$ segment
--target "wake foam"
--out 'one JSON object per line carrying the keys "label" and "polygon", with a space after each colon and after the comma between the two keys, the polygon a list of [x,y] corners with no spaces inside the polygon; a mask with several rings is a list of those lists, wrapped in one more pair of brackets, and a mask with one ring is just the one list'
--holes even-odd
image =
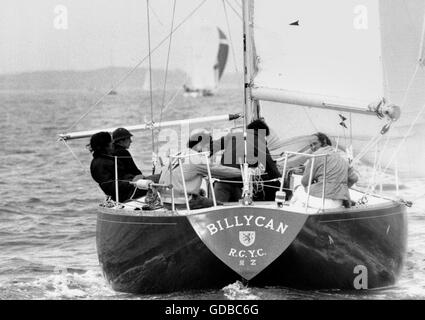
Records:
{"label": "wake foam", "polygon": [[247,287],[248,286],[243,285],[243,283],[239,281],[236,281],[236,282],[227,286],[222,289],[226,298],[230,300],[256,300],[260,299],[259,297],[252,293],[252,289]]}

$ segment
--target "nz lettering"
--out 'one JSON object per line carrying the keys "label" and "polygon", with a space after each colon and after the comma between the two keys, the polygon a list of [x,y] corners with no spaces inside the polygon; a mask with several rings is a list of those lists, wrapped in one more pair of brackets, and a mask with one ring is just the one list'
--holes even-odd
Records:
{"label": "nz lettering", "polygon": [[213,235],[219,231],[236,227],[249,226],[255,226],[272,230],[283,235],[288,227],[288,225],[281,222],[277,223],[271,218],[267,220],[265,216],[257,216],[255,217],[252,215],[249,216],[245,215],[241,217],[235,216],[229,218],[225,218],[222,220],[218,220],[214,223],[208,224],[207,228],[211,235]]}

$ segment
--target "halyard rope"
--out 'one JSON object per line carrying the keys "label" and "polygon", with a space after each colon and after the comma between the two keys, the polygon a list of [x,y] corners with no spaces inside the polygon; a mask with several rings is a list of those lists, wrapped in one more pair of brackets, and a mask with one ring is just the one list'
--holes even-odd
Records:
{"label": "halyard rope", "polygon": [[236,57],[233,43],[231,33],[227,11],[226,7],[226,3],[225,0],[222,1],[223,4],[225,17],[226,19],[227,28],[231,45],[232,54],[235,68],[236,72],[239,73],[239,71],[237,65]]}
{"label": "halyard rope", "polygon": [[60,139],[61,142],[63,142],[63,144],[67,147],[71,154],[77,161],[80,165],[82,169],[86,174],[89,173],[87,169],[82,163],[78,157],[76,155],[68,144],[64,139]]}
{"label": "halyard rope", "polygon": [[156,173],[155,172],[155,168],[156,168],[154,155],[155,153],[154,129],[153,122],[154,124],[153,109],[153,102],[152,81],[152,71],[151,50],[151,38],[150,27],[149,0],[146,0],[147,12],[147,22],[148,44],[148,48],[149,56],[148,54],[149,60],[148,58],[149,64],[149,89],[150,103],[150,113],[151,117],[150,118],[152,126],[151,127],[151,139],[152,159],[152,174]]}
{"label": "halyard rope", "polygon": [[[389,161],[386,166],[382,172],[385,173],[394,160],[395,158],[398,154],[401,148],[405,142],[411,131],[415,125],[420,116],[424,111],[425,109],[425,104],[420,111],[418,113],[416,117],[409,127],[401,142],[399,144],[393,153]],[[420,64],[418,63],[412,76],[409,81],[408,85],[401,104],[401,107],[405,106],[407,99],[408,94],[411,89],[412,86],[417,74],[419,70]]]}
{"label": "halyard rope", "polygon": [[224,0],[228,5],[241,20],[242,20],[242,15],[230,4],[228,0]]}
{"label": "halyard rope", "polygon": [[[161,104],[161,108],[159,121],[161,124],[162,119],[163,111],[165,107],[164,103],[165,103],[166,88],[168,75],[169,63],[171,48],[172,40],[172,36],[171,34],[169,41],[167,56],[165,73],[165,77],[163,89]],[[171,26],[170,28],[172,32],[174,25],[175,12],[176,4],[176,0],[174,0],[172,16]]]}

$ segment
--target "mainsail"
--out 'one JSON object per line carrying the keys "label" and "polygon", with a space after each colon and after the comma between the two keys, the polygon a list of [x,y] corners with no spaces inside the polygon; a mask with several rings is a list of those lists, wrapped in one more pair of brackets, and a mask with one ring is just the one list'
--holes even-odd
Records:
{"label": "mainsail", "polygon": [[[425,4],[424,0],[343,0],[325,0],[321,1],[307,0],[270,0],[255,2],[253,13],[253,37],[257,53],[258,71],[253,80],[252,91],[253,97],[261,101],[261,114],[280,138],[287,141],[274,141],[270,147],[277,154],[287,142],[294,148],[300,147],[293,139],[320,131],[334,137],[343,148],[352,145],[356,156],[374,138],[378,143],[366,153],[364,159],[372,163],[377,156],[383,160],[382,168],[398,168],[399,172],[410,177],[425,176],[425,168],[421,163],[425,156],[425,146],[421,140],[425,131],[424,116],[420,113],[425,103],[425,70],[421,64]],[[356,110],[327,110],[326,106],[341,105],[356,106],[359,111],[366,110],[368,105],[383,98],[401,107],[402,113],[401,118],[393,124],[387,134],[380,136],[380,130],[387,123],[373,115],[358,114]],[[282,96],[301,97],[300,102],[295,98],[288,102]],[[319,105],[314,101],[324,101]]]}
{"label": "mainsail", "polygon": [[229,50],[227,39],[223,31],[217,27],[208,25],[202,25],[197,32],[192,31],[191,36],[191,43],[187,69],[189,81],[184,85],[187,92],[196,92],[213,94],[217,90],[219,81],[223,74],[227,61]]}

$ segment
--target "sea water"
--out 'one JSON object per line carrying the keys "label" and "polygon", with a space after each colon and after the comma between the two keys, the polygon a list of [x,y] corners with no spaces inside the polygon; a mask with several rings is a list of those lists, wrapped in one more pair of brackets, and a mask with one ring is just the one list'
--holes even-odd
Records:
{"label": "sea water", "polygon": [[[57,134],[72,130],[82,130],[138,124],[151,119],[149,94],[134,90],[122,91],[113,96],[107,96],[96,108],[90,108],[100,96],[97,92],[68,90],[64,91],[0,91],[0,295],[0,299],[214,299],[222,300],[293,299],[425,299],[425,193],[423,181],[405,181],[401,191],[403,198],[414,201],[414,206],[408,210],[409,225],[407,259],[401,276],[396,286],[380,290],[352,292],[330,291],[303,291],[277,287],[258,288],[244,286],[241,282],[230,283],[219,290],[180,292],[165,294],[139,295],[114,292],[103,276],[97,257],[95,237],[97,207],[104,197],[97,184],[93,182],[88,171],[91,156],[86,147],[88,139],[69,142],[68,146],[58,141]],[[243,93],[239,90],[221,90],[215,97],[187,98],[178,95],[173,104],[161,113],[161,94],[153,95],[154,122],[242,112]],[[148,175],[151,170],[151,156],[152,150],[151,131],[143,133],[134,133],[133,144],[130,149],[138,166]],[[231,122],[206,125],[210,129],[225,128],[235,125]],[[174,95],[170,92],[165,101]]]}

